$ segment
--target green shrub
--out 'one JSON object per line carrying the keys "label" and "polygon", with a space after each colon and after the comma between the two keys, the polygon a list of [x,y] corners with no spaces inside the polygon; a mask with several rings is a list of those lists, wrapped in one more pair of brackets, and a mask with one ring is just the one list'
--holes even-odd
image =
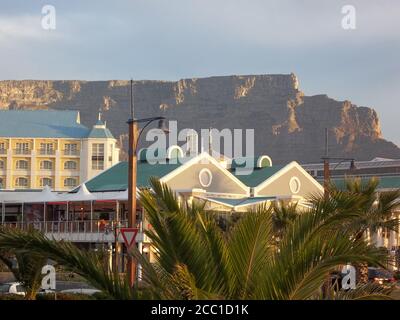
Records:
{"label": "green shrub", "polygon": [[39,294],[36,296],[36,300],[84,300],[93,300],[96,299],[92,296],[83,294],[63,293],[57,293],[56,295],[53,293],[47,293],[45,294]]}
{"label": "green shrub", "polygon": [[93,294],[92,297],[97,300],[112,300],[112,298],[110,298],[110,296],[103,292],[97,292]]}
{"label": "green shrub", "polygon": [[21,295],[11,294],[0,294],[0,300],[23,300],[24,298],[25,297]]}

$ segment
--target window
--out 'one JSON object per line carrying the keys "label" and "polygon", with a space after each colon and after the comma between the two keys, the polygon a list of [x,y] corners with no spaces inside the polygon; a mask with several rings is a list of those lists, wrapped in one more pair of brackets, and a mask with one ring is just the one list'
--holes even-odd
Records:
{"label": "window", "polygon": [[114,148],[113,144],[110,144],[110,154],[108,159],[111,163],[112,162],[113,156],[113,146]]}
{"label": "window", "polygon": [[0,189],[3,189],[4,187],[4,185],[3,178],[0,178]]}
{"label": "window", "polygon": [[52,170],[53,168],[53,162],[48,160],[45,160],[40,162],[40,169],[45,170]]}
{"label": "window", "polygon": [[5,167],[5,165],[3,164],[5,164],[3,160],[0,160],[0,169],[4,169]]}
{"label": "window", "polygon": [[68,178],[64,179],[64,187],[74,187],[78,184],[77,183],[76,179],[72,178]]}
{"label": "window", "polygon": [[45,155],[50,155],[54,154],[54,144],[52,143],[40,143],[40,154]]}
{"label": "window", "polygon": [[28,179],[24,177],[20,177],[16,179],[15,183],[16,187],[28,187]]}
{"label": "window", "polygon": [[64,155],[77,155],[78,153],[77,146],[78,145],[74,143],[74,144],[69,143],[64,145]]}
{"label": "window", "polygon": [[5,154],[7,151],[5,143],[0,143],[0,154]]}
{"label": "window", "polygon": [[92,144],[92,169],[95,170],[103,170],[104,168],[104,144],[99,144],[96,143]]}
{"label": "window", "polygon": [[16,154],[29,154],[29,143],[16,143]]}
{"label": "window", "polygon": [[42,178],[40,181],[40,186],[42,187],[47,186],[51,187],[52,185],[52,179],[50,178]]}
{"label": "window", "polygon": [[16,169],[18,169],[27,170],[29,166],[28,161],[24,160],[17,160],[16,163]]}
{"label": "window", "polygon": [[66,161],[64,164],[64,169],[69,170],[75,170],[77,169],[77,165],[76,161]]}

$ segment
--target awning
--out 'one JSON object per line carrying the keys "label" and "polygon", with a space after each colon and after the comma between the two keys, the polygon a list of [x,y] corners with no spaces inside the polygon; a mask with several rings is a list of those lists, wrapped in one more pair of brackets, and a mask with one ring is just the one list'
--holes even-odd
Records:
{"label": "awning", "polygon": [[49,186],[45,186],[42,191],[38,192],[32,191],[22,191],[14,192],[16,191],[4,192],[0,192],[0,202],[7,203],[39,203],[56,202],[61,200],[60,196],[57,193],[53,192]]}
{"label": "awning", "polygon": [[87,188],[85,184],[82,184],[79,189],[78,192],[74,193],[67,193],[60,196],[60,200],[63,201],[73,202],[84,201],[92,201],[97,199],[97,197],[91,193],[90,192]]}

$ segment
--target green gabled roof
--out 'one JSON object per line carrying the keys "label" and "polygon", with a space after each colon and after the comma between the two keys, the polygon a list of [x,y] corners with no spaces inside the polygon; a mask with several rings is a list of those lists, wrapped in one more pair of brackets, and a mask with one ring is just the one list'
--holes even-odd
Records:
{"label": "green gabled roof", "polygon": [[[128,162],[121,162],[88,181],[85,184],[90,192],[99,192],[122,191],[126,190],[128,187]],[[182,164],[173,164],[152,164],[145,162],[138,162],[137,171],[137,187],[149,187],[149,180],[151,176],[161,178],[177,168]]]}
{"label": "green gabled roof", "polygon": [[255,169],[257,166],[257,162],[258,158],[252,157],[241,157],[243,158],[238,158],[232,159],[231,168],[236,168],[245,167],[249,162]]}
{"label": "green gabled roof", "polygon": [[242,182],[249,187],[255,187],[259,185],[287,165],[276,165],[269,167],[257,168],[253,168],[252,172],[249,174],[243,175],[236,173],[234,169],[229,170]]}
{"label": "green gabled roof", "polygon": [[108,128],[104,127],[104,128],[93,127],[88,136],[90,138],[114,138],[114,137]]}
{"label": "green gabled roof", "polygon": [[[375,177],[379,179],[378,189],[400,189],[400,176],[384,176],[380,177]],[[331,182],[338,188],[342,190],[346,189],[346,179],[344,178],[339,178],[335,179],[331,179]],[[362,178],[361,179],[362,183],[366,183],[373,177],[364,177]],[[323,181],[317,181],[322,185],[323,185]]]}

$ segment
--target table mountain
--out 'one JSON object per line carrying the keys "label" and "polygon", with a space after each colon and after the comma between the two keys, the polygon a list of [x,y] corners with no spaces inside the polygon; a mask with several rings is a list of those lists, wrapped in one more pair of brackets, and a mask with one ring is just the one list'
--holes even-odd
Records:
{"label": "table mountain", "polygon": [[[293,160],[303,162],[319,161],[324,152],[324,128],[329,128],[330,156],[350,156],[360,160],[367,160],[376,157],[400,158],[400,150],[395,144],[383,139],[377,113],[371,108],[357,106],[348,101],[338,101],[325,95],[307,96],[299,90],[299,82],[294,74],[280,75],[218,76],[214,77],[186,79],[176,81],[135,81],[135,114],[137,118],[161,115],[178,120],[178,128],[193,128],[197,130],[211,127],[219,129],[228,128],[255,129],[255,154],[269,154],[276,164]],[[25,108],[30,109],[73,109],[80,110],[82,123],[89,126],[96,122],[98,110],[102,112],[108,126],[126,151],[127,128],[126,121],[129,117],[129,81],[114,80],[106,81],[50,81],[25,80],[21,81],[0,81],[0,108],[5,109]],[[123,158],[127,154],[123,151]]]}

